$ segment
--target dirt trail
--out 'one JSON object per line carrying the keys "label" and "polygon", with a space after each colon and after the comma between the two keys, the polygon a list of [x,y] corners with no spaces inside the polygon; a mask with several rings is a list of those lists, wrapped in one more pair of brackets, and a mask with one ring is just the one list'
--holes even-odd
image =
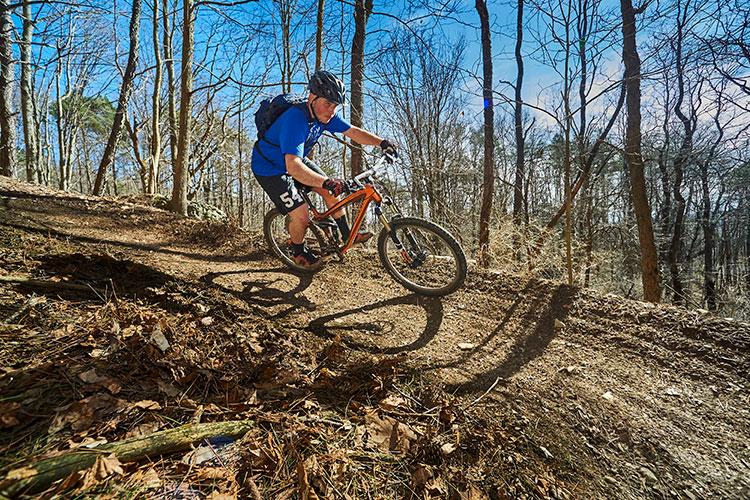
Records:
{"label": "dirt trail", "polygon": [[[539,280],[471,269],[465,288],[444,299],[427,299],[410,294],[389,278],[370,249],[357,250],[344,264],[330,265],[313,277],[300,277],[286,271],[259,249],[231,235],[213,234],[205,226],[142,206],[76,196],[64,196],[4,179],[0,183],[0,225],[71,239],[96,246],[98,251],[140,262],[165,274],[207,283],[229,292],[285,329],[300,331],[311,344],[339,336],[348,348],[383,356],[405,356],[408,363],[467,405],[480,409],[487,424],[515,430],[529,438],[522,452],[535,454],[571,486],[574,497],[750,498],[750,325],[665,305],[655,306]],[[497,461],[519,460],[511,442],[497,444]]]}

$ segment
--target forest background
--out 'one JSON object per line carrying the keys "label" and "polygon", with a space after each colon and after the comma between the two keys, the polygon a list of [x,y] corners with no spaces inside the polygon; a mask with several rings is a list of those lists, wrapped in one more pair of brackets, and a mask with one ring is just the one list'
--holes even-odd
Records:
{"label": "forest background", "polygon": [[[246,229],[258,229],[270,204],[249,170],[255,134],[253,115],[261,99],[284,92],[303,93],[308,76],[322,66],[346,81],[351,97],[341,113],[347,118],[399,143],[402,161],[388,172],[386,187],[409,211],[449,227],[481,265],[540,275],[617,294],[680,304],[729,316],[750,318],[750,7],[739,0],[598,1],[582,0],[402,2],[394,5],[368,0],[154,0],[100,2],[0,0],[0,173],[65,190],[119,196],[141,196],[178,212],[205,217],[224,215]],[[348,176],[361,170],[370,157],[359,148],[327,137],[314,151],[315,160],[332,175]]]}

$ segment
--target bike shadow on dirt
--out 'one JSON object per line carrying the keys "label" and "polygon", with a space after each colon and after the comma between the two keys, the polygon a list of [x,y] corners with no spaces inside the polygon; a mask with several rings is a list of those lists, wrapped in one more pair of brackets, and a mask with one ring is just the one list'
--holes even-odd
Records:
{"label": "bike shadow on dirt", "polygon": [[[203,283],[234,296],[243,301],[257,313],[268,319],[280,319],[300,308],[312,310],[317,306],[302,294],[312,283],[313,275],[308,273],[299,273],[285,267],[276,267],[278,268],[246,269],[208,273],[199,278]],[[237,290],[217,282],[218,278],[227,277],[234,275],[246,275],[250,278],[242,281],[242,290]],[[291,289],[284,285],[288,283],[278,274],[295,277],[298,281]],[[280,306],[280,310],[274,311]]]}
{"label": "bike shadow on dirt", "polygon": [[[379,317],[374,321],[359,322],[355,321],[340,325],[329,324],[351,315],[370,312],[378,309],[393,307],[399,305],[415,305],[423,308],[426,314],[426,320],[424,328],[415,340],[405,345],[386,347],[378,347],[360,342],[347,335],[341,337],[342,343],[351,349],[377,354],[383,354],[392,355],[417,350],[424,347],[436,337],[443,320],[443,306],[441,298],[425,297],[415,294],[410,294],[393,298],[338,312],[317,318],[310,322],[306,329],[316,335],[327,338],[333,338],[347,332],[362,332],[376,335],[386,331],[394,331],[397,323],[388,317]],[[403,321],[403,316],[398,318]]]}
{"label": "bike shadow on dirt", "polygon": [[530,305],[527,301],[528,297],[522,293],[511,306],[500,323],[482,343],[460,358],[448,364],[429,368],[443,368],[458,367],[464,365],[472,354],[476,354],[480,348],[503,331],[515,314],[520,304],[525,302],[526,311],[521,317],[516,319],[516,323],[526,324],[530,321],[535,323],[533,331],[528,335],[520,335],[510,348],[506,357],[495,368],[476,374],[468,381],[446,386],[446,390],[457,395],[465,395],[485,390],[497,381],[509,379],[531,361],[541,356],[548,345],[560,331],[555,326],[555,320],[564,320],[567,316],[570,305],[574,300],[575,288],[565,285],[558,285],[546,301],[540,298]]}

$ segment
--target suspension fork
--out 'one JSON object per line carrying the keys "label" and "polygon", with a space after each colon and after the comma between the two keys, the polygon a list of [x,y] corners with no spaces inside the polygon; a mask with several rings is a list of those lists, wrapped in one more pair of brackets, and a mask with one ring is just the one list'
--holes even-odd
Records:
{"label": "suspension fork", "polygon": [[[398,237],[396,231],[394,231],[390,222],[383,212],[379,203],[377,204],[374,210],[381,223],[388,233],[391,239],[401,255],[404,262],[413,267],[419,266],[424,262],[421,251],[415,256],[410,253]],[[418,243],[410,231],[406,231],[406,237],[412,248],[416,252],[419,247]]]}

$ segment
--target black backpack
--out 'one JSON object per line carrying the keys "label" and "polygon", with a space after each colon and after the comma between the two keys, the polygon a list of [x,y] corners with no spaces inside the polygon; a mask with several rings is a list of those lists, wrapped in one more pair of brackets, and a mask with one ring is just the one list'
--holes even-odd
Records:
{"label": "black backpack", "polygon": [[255,113],[254,118],[258,136],[258,140],[265,140],[271,144],[268,140],[264,139],[264,135],[274,122],[287,110],[291,107],[306,103],[307,97],[291,94],[282,94],[270,99],[265,99],[261,101],[259,109]]}

